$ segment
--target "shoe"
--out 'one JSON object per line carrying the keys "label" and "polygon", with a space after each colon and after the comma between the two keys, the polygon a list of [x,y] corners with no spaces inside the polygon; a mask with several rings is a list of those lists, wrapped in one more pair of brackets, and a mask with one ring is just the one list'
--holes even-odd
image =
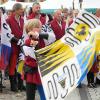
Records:
{"label": "shoe", "polygon": [[10,82],[10,88],[12,92],[18,92],[16,81],[14,76],[9,76]]}
{"label": "shoe", "polygon": [[91,83],[93,87],[93,88],[97,88],[96,84],[95,83]]}
{"label": "shoe", "polygon": [[76,87],[78,88],[82,88],[82,84],[80,84]]}
{"label": "shoe", "polygon": [[6,88],[6,86],[1,85],[2,88]]}
{"label": "shoe", "polygon": [[93,88],[93,86],[90,82],[88,85],[89,88]]}
{"label": "shoe", "polygon": [[19,88],[17,89],[22,92],[22,91],[26,91],[26,87],[24,85]]}
{"label": "shoe", "polygon": [[88,86],[90,88],[96,88],[96,87],[95,83],[89,83]]}

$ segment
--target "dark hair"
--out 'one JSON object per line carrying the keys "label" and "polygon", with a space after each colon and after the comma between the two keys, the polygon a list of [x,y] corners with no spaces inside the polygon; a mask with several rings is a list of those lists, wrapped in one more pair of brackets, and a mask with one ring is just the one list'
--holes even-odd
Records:
{"label": "dark hair", "polygon": [[0,7],[0,10],[2,11],[3,15],[6,11],[3,7]]}

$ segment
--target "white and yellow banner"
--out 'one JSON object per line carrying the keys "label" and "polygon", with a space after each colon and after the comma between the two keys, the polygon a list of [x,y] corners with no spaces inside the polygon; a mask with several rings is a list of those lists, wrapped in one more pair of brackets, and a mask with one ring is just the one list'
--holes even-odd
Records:
{"label": "white and yellow banner", "polygon": [[[41,77],[42,82],[46,97],[46,100],[64,100],[64,99],[73,89],[77,87],[77,86],[83,79],[86,75],[90,68],[91,68],[94,61],[96,57],[96,51],[97,53],[100,49],[99,43],[98,42],[100,41],[99,36],[100,38],[100,28],[96,28],[100,25],[100,22],[97,17],[96,17],[93,15],[86,12],[81,12],[71,26],[66,30],[66,34],[59,40],[52,44],[44,48],[37,51],[36,50],[36,55],[38,62],[39,66],[39,70]],[[96,38],[98,38],[98,40],[96,43]]]}

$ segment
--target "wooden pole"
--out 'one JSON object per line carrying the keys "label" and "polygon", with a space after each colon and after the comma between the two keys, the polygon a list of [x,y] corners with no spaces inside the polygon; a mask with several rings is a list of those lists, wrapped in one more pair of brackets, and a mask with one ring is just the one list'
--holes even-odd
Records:
{"label": "wooden pole", "polygon": [[82,9],[82,6],[83,0],[79,0],[80,5],[80,9]]}
{"label": "wooden pole", "polygon": [[74,1],[76,0],[73,0],[72,4],[73,6],[73,11],[75,9],[75,5]]}

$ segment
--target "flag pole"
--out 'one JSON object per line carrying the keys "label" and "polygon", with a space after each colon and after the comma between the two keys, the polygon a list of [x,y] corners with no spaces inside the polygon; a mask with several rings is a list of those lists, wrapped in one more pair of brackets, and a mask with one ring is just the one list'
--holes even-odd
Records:
{"label": "flag pole", "polygon": [[82,10],[82,6],[83,0],[79,0],[80,6],[81,11]]}
{"label": "flag pole", "polygon": [[73,0],[72,4],[73,8],[73,11],[75,9],[75,5],[74,1],[76,0]]}

